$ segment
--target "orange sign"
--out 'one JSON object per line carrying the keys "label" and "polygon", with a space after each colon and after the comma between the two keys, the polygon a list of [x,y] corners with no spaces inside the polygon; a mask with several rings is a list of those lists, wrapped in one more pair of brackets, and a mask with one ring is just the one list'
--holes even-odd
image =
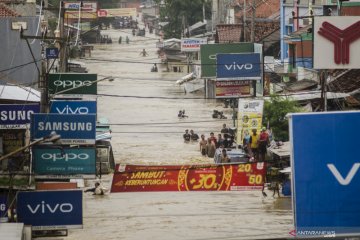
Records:
{"label": "orange sign", "polygon": [[242,164],[210,165],[194,165],[172,166],[162,166],[116,165],[117,171],[114,173],[111,192],[126,192],[149,191],[230,191],[253,190],[261,190],[263,186],[265,171],[266,173],[265,163],[246,163]]}

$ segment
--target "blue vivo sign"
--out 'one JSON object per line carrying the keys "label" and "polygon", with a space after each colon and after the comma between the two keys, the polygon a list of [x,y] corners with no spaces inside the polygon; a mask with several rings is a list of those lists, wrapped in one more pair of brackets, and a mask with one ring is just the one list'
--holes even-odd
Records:
{"label": "blue vivo sign", "polygon": [[40,112],[40,108],[39,104],[26,105],[22,104],[8,104],[4,105],[0,105],[0,129],[9,128],[26,128],[26,124],[29,124],[31,120],[31,115],[35,113],[39,113]]}
{"label": "blue vivo sign", "polygon": [[245,53],[243,54],[217,54],[217,60],[216,75],[217,79],[227,79],[248,80],[256,80],[261,79],[261,62],[259,53]]}
{"label": "blue vivo sign", "polygon": [[62,144],[95,144],[96,132],[96,115],[94,114],[83,115],[59,114],[32,114],[31,131],[31,139],[39,139],[46,136],[50,135],[52,131],[54,131],[61,136],[61,140]]}
{"label": "blue vivo sign", "polygon": [[295,224],[297,235],[303,236],[312,234],[317,235],[337,236],[343,234],[360,234],[360,194],[359,190],[360,182],[360,175],[359,142],[358,137],[360,133],[359,122],[360,124],[360,112],[333,112],[330,113],[293,114],[290,118],[290,136],[293,147],[292,165],[293,177],[293,200]]}
{"label": "blue vivo sign", "polygon": [[96,101],[72,101],[56,100],[51,102],[50,107],[50,113],[63,114],[96,114],[97,112],[97,105]]}
{"label": "blue vivo sign", "polygon": [[26,225],[32,225],[33,229],[48,229],[71,228],[82,228],[83,221],[82,198],[82,190],[71,190],[69,191],[46,191],[24,192],[19,192],[17,196],[17,208],[18,220]]}
{"label": "blue vivo sign", "polygon": [[34,164],[34,170],[35,174],[40,175],[64,175],[65,177],[71,175],[90,175],[95,176],[96,170],[96,152],[95,148],[65,148],[61,149],[49,148],[33,148]]}

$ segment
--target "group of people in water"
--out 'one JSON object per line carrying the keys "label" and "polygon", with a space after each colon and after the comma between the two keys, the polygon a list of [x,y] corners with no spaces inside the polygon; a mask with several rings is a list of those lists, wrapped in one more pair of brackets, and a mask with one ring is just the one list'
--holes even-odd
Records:
{"label": "group of people in water", "polygon": [[[199,135],[195,133],[191,128],[190,133],[186,128],[184,135],[183,133],[183,138],[185,142],[195,141],[199,141],[199,149],[202,155],[205,156],[212,158],[214,157],[216,149],[222,147],[225,151],[226,154],[226,148],[232,148],[235,141],[234,142],[234,137],[226,126],[226,124],[223,124],[223,128],[221,129],[221,133],[219,133],[216,138],[216,136],[212,131],[206,139],[204,134],[201,134],[200,138],[199,139]],[[182,111],[180,111],[179,114],[186,114]]]}
{"label": "group of people in water", "polygon": [[[207,138],[204,134],[199,135],[192,130],[186,129],[183,135],[184,142],[195,142],[199,141],[199,149],[202,155],[212,158],[214,157],[217,148],[222,148],[222,154],[225,160],[227,156],[226,151],[227,148],[234,148],[235,139],[234,138],[234,133],[231,129],[227,128],[226,124],[223,124],[223,127],[217,137],[212,131]],[[269,134],[266,128],[267,127],[263,127],[259,134],[257,129],[252,129],[251,133],[247,130],[244,131],[244,135],[242,145],[242,147],[246,153],[250,156],[250,161],[265,161],[265,156],[267,152],[267,148],[270,142],[269,138]],[[187,117],[184,110],[179,110],[179,118]]]}

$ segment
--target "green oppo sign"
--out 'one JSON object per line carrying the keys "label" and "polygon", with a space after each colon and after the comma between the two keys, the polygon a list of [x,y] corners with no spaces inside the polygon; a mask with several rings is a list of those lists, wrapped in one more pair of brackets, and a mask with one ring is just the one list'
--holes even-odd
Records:
{"label": "green oppo sign", "polygon": [[97,79],[97,74],[77,73],[55,73],[48,75],[48,84],[49,94],[97,94],[97,85],[95,82]]}
{"label": "green oppo sign", "polygon": [[250,53],[254,52],[254,44],[252,43],[235,43],[233,44],[204,44],[200,46],[201,62],[201,70],[202,72],[201,77],[203,78],[212,77],[216,77],[216,56],[217,54],[226,53]]}

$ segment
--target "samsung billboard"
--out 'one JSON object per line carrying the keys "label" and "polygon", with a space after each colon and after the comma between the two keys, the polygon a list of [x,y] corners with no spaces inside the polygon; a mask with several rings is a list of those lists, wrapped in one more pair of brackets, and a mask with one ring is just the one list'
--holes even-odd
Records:
{"label": "samsung billboard", "polygon": [[40,112],[40,108],[39,104],[1,104],[0,107],[0,129],[22,129],[27,127],[25,126],[31,122],[31,115],[35,113],[39,113]]}
{"label": "samsung billboard", "polygon": [[53,132],[61,136],[61,144],[71,144],[78,145],[95,144],[96,134],[96,114],[79,115],[81,114],[33,114],[31,124],[31,139],[39,139],[48,136]]}
{"label": "samsung billboard", "polygon": [[17,197],[16,206],[18,217],[18,221],[22,222],[26,225],[31,225],[34,230],[68,229],[73,228],[82,228],[83,222],[83,207],[82,190],[61,190],[59,191],[36,191],[18,192]]}

